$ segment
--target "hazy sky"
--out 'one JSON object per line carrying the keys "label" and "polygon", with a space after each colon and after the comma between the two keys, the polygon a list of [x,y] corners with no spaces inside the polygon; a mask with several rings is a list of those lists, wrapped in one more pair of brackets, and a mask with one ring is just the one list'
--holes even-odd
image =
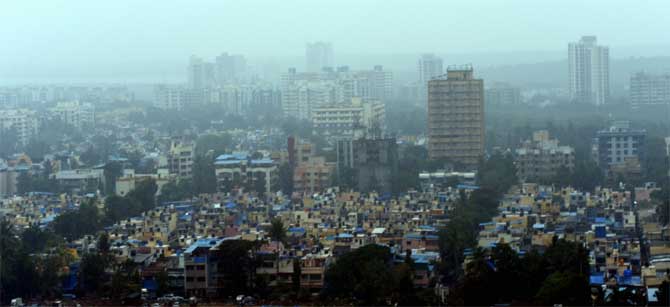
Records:
{"label": "hazy sky", "polygon": [[[89,74],[94,71],[102,75],[139,72],[145,68],[160,74],[160,70],[174,71],[174,66],[182,67],[191,53],[209,57],[224,51],[252,56],[299,56],[304,54],[305,42],[319,40],[332,41],[336,55],[361,53],[374,54],[434,52],[442,54],[453,54],[529,50],[565,52],[568,42],[576,40],[583,34],[596,34],[601,43],[612,47],[612,56],[617,57],[617,48],[639,48],[642,55],[661,55],[668,50],[659,47],[668,46],[670,6],[669,0],[650,1],[516,0],[439,0],[435,1],[295,0],[182,1],[94,0],[19,0],[0,2],[0,78]],[[644,51],[647,46],[655,48]]]}

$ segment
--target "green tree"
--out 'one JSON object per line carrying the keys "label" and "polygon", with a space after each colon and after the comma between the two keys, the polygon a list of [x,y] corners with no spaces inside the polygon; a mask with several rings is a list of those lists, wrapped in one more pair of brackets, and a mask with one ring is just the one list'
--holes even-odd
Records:
{"label": "green tree", "polygon": [[257,265],[256,252],[260,245],[256,242],[242,240],[226,240],[221,243],[221,248],[215,251],[217,259],[219,259],[217,266],[217,271],[221,273],[222,277],[217,280],[220,291],[219,295],[224,297],[237,295],[241,293],[257,293],[255,288],[256,278],[255,274]]}
{"label": "green tree", "polygon": [[99,290],[103,283],[107,261],[101,254],[95,253],[86,253],[82,258],[80,266],[80,283],[80,287],[87,293],[95,293]]}
{"label": "green tree", "polygon": [[151,210],[155,207],[156,203],[156,198],[157,186],[154,179],[147,179],[141,181],[137,183],[135,187],[132,191],[128,192],[127,197],[131,198],[136,200],[140,206],[142,212]]}
{"label": "green tree", "polygon": [[280,218],[274,218],[271,220],[271,224],[268,232],[270,237],[273,241],[281,242],[285,242],[287,237],[287,233],[286,235],[287,229],[283,222]]}
{"label": "green tree", "polygon": [[71,241],[78,239],[88,234],[93,234],[102,228],[102,217],[94,201],[88,201],[81,204],[78,210],[74,210],[68,211],[56,217],[52,226],[55,233]]}
{"label": "green tree", "polygon": [[292,281],[292,289],[295,295],[295,298],[298,299],[301,288],[301,278],[302,270],[300,262],[300,258],[297,257],[293,259],[293,272],[291,277]]}
{"label": "green tree", "polygon": [[590,291],[588,281],[585,276],[570,272],[563,272],[557,271],[548,276],[543,283],[536,297],[536,298],[541,304],[548,305],[559,304],[581,306],[585,306],[591,304]]}
{"label": "green tree", "polygon": [[193,168],[193,184],[195,194],[206,193],[215,193],[217,189],[216,182],[217,182],[216,177],[214,164],[213,151],[203,155],[196,155],[194,159]]}
{"label": "green tree", "polygon": [[24,230],[21,234],[21,238],[22,246],[26,252],[31,253],[41,252],[45,250],[49,246],[54,246],[58,244],[58,238],[54,236],[52,232],[42,229],[36,225],[31,225],[30,227]]}
{"label": "green tree", "polygon": [[194,186],[191,180],[182,180],[178,181],[172,180],[167,183],[161,188],[161,193],[158,198],[160,204],[161,203],[171,201],[180,201],[191,198],[193,195]]}
{"label": "green tree", "polygon": [[196,144],[195,150],[197,156],[205,156],[208,152],[212,151],[215,157],[224,153],[232,146],[233,140],[230,134],[206,134],[201,136],[197,139]]}
{"label": "green tree", "polygon": [[333,265],[328,268],[325,274],[325,285],[323,291],[324,298],[334,302],[340,302],[344,303],[353,300],[354,303],[361,305],[386,305],[389,298],[390,300],[394,287],[393,283],[392,264],[392,256],[388,247],[376,245],[367,245],[345,254]]}
{"label": "green tree", "polygon": [[101,162],[101,157],[99,153],[92,147],[94,146],[89,146],[79,157],[82,162],[86,165],[90,167],[95,165]]}
{"label": "green tree", "polygon": [[492,190],[501,195],[509,190],[512,186],[518,182],[518,179],[516,175],[516,169],[514,165],[514,161],[511,155],[507,155],[496,153],[486,160],[480,163],[477,174],[477,182],[482,188],[486,188]]}
{"label": "green tree", "polygon": [[32,139],[25,147],[24,152],[29,156],[30,156],[33,162],[41,162],[46,154],[50,152],[49,144],[42,140],[36,139]]}
{"label": "green tree", "polygon": [[122,176],[122,165],[118,162],[115,161],[106,163],[103,169],[103,173],[105,178],[105,195],[113,195],[115,192],[115,185],[118,178]]}

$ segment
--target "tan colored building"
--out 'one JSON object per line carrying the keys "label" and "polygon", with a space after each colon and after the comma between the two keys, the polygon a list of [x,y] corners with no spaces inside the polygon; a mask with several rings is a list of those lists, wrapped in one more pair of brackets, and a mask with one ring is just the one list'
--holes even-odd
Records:
{"label": "tan colored building", "polygon": [[295,148],[293,149],[293,153],[295,161],[295,165],[293,178],[294,186],[294,191],[299,192],[312,193],[322,191],[331,186],[331,178],[336,163],[327,163],[325,157],[317,156],[315,147],[312,143],[300,140],[296,140]]}
{"label": "tan colored building", "polygon": [[517,176],[523,181],[540,181],[549,180],[555,177],[561,168],[565,168],[572,172],[575,166],[575,153],[573,148],[569,146],[559,146],[559,141],[556,139],[550,139],[549,132],[544,130],[534,132],[532,140],[528,140],[523,143],[521,148],[517,149],[515,162],[517,170]]}
{"label": "tan colored building", "polygon": [[451,65],[447,70],[447,74],[428,81],[428,151],[430,159],[446,159],[456,163],[461,163],[469,167],[476,166],[484,152],[484,88],[482,79],[474,79],[473,70],[470,65],[456,67]]}
{"label": "tan colored building", "polygon": [[172,141],[168,155],[168,164],[169,170],[171,174],[176,174],[179,179],[187,179],[192,178],[192,172],[194,157],[195,155],[194,150],[194,146],[193,142],[186,142]]}

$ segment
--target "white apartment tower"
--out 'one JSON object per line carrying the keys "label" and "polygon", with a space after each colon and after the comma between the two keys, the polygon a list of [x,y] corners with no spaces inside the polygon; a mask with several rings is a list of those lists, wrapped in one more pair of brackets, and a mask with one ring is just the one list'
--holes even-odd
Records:
{"label": "white apartment tower", "polygon": [[328,42],[316,42],[312,43],[307,43],[306,48],[306,72],[320,72],[323,67],[333,67],[333,51],[332,44]]}
{"label": "white apartment tower", "polygon": [[584,36],[577,42],[569,43],[569,55],[568,53],[570,92],[572,101],[584,103],[591,103],[597,105],[602,105],[608,101],[609,97],[609,48],[606,46],[598,46],[596,36]]}

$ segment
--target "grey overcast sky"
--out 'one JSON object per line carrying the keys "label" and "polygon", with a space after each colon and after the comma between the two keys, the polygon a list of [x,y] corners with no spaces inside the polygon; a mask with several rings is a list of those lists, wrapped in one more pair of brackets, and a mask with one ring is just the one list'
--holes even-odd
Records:
{"label": "grey overcast sky", "polygon": [[512,51],[565,51],[568,43],[585,34],[597,35],[601,43],[612,47],[612,56],[617,58],[616,48],[639,51],[642,56],[667,54],[670,25],[670,1],[568,0],[424,0],[401,1],[329,0],[243,0],[233,1],[131,0],[97,1],[85,0],[8,0],[0,3],[0,78],[82,73],[94,70],[116,72],[125,70],[136,71],[142,66],[157,70],[160,65],[183,65],[190,53],[210,57],[223,51],[254,56],[301,56],[307,41],[325,40],[333,43],[336,57],[340,54],[400,54],[428,52],[461,54]]}

